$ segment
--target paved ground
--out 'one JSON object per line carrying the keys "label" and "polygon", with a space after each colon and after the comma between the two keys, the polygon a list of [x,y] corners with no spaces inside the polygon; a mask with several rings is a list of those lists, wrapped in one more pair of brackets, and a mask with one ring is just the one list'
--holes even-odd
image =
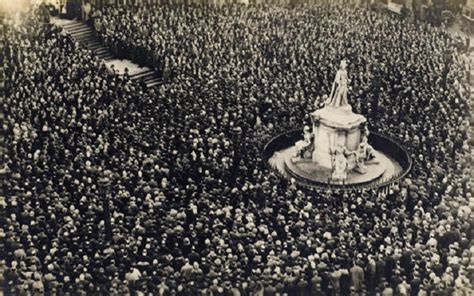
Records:
{"label": "paved ground", "polygon": [[51,23],[63,27],[66,25],[71,24],[77,23],[76,22],[75,20],[63,19],[56,17],[51,17],[50,20]]}
{"label": "paved ground", "polygon": [[129,75],[133,75],[142,73],[151,69],[145,67],[141,67],[138,65],[134,63],[129,60],[112,59],[106,61],[105,64],[110,68],[111,65],[114,65],[114,68],[117,74],[121,75],[124,74],[126,68],[128,69]]}

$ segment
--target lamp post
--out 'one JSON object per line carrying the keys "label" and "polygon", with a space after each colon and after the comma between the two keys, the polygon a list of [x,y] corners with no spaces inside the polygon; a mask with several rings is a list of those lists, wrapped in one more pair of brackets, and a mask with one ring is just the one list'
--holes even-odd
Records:
{"label": "lamp post", "polygon": [[110,178],[109,177],[111,172],[107,170],[105,170],[100,177],[98,181],[99,189],[100,194],[101,196],[103,207],[103,217],[105,228],[105,233],[106,239],[109,243],[111,241],[112,235],[111,223],[110,210],[109,203],[108,192],[111,182]]}

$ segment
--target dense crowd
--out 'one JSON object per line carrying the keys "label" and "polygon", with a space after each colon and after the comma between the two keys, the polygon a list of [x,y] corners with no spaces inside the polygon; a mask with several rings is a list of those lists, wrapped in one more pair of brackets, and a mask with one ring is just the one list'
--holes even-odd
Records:
{"label": "dense crowd", "polygon": [[[366,9],[329,5],[307,6],[290,9],[280,7],[227,5],[221,6],[162,6],[129,10],[113,7],[94,13],[94,25],[102,40],[120,55],[153,67],[163,75],[163,84],[152,90],[132,82],[128,76],[115,76],[103,63],[56,27],[39,21],[33,12],[20,23],[8,20],[6,24],[5,73],[6,154],[1,172],[5,181],[5,195],[1,201],[1,246],[5,256],[0,261],[5,291],[85,294],[150,293],[160,295],[274,295],[278,293],[302,295],[472,295],[474,260],[471,190],[469,186],[468,108],[468,66],[463,44],[442,29]],[[349,100],[355,111],[368,116],[370,128],[399,139],[409,150],[415,162],[409,175],[385,195],[371,189],[354,192],[313,192],[275,175],[261,155],[262,145],[274,134],[304,125],[316,102],[328,93],[340,59],[349,60],[350,89]],[[110,210],[112,233],[108,240],[104,215]],[[108,187],[99,181],[109,179]]]}

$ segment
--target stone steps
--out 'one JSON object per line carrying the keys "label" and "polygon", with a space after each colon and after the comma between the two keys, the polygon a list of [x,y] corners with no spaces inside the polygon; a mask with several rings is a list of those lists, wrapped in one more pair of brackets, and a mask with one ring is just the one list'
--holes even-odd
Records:
{"label": "stone steps", "polygon": [[107,47],[104,46],[96,36],[92,28],[88,26],[84,23],[77,21],[73,21],[73,22],[63,25],[63,29],[69,34],[77,41],[88,49],[92,50],[99,58],[106,60],[112,59],[114,57]]}
{"label": "stone steps", "polygon": [[[108,61],[112,60],[115,58],[113,53],[106,47],[96,35],[93,29],[84,23],[79,21],[71,21],[66,23],[60,24],[61,27],[77,41],[86,48],[92,51],[97,56],[101,59]],[[153,70],[147,70],[130,76],[132,80],[144,80],[145,84],[149,87],[153,87],[161,83],[161,79],[159,77]]]}
{"label": "stone steps", "polygon": [[149,70],[150,71],[146,71],[135,74],[130,76],[131,78],[135,80],[140,79],[145,79],[149,77],[154,77],[155,75],[155,73],[153,71]]}
{"label": "stone steps", "polygon": [[150,88],[160,85],[162,83],[161,79],[155,78],[157,79],[155,79],[152,81],[147,81],[146,84],[148,88]]}

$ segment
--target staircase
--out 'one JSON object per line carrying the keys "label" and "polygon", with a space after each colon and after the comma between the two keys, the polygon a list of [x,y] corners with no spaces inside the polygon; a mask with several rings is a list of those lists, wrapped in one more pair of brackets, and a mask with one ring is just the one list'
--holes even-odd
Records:
{"label": "staircase", "polygon": [[[98,57],[102,59],[108,64],[115,64],[115,58],[113,54],[102,42],[95,34],[92,28],[83,22],[77,21],[64,21],[62,22],[57,22],[63,29],[82,45],[88,49],[93,51]],[[161,79],[152,69],[139,67],[138,65],[132,64],[134,68],[138,69],[129,73],[131,79],[135,81],[143,81],[149,89],[156,86],[161,83]]]}
{"label": "staircase", "polygon": [[150,88],[160,84],[161,83],[161,79],[157,76],[155,72],[149,69],[144,71],[136,73],[130,75],[131,80],[143,80],[148,88]]}
{"label": "staircase", "polygon": [[113,54],[109,51],[95,35],[93,29],[82,22],[74,21],[63,25],[63,29],[73,37],[77,41],[88,49],[93,51],[98,57],[104,60],[110,60],[114,58]]}

